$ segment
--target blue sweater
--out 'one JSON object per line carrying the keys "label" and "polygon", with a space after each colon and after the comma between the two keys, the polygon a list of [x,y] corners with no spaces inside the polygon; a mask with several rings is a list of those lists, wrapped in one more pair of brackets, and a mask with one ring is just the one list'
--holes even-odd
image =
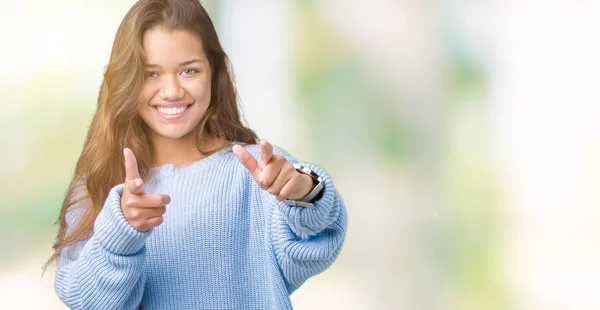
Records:
{"label": "blue sweater", "polygon": [[[124,184],[112,188],[94,225],[94,232],[89,239],[66,248],[61,252],[55,284],[56,291],[61,300],[73,309],[137,309],[140,305],[144,309],[292,309],[288,296],[310,277],[325,270],[339,255],[346,232],[346,211],[342,200],[327,173],[312,164],[303,163],[322,177],[324,184],[324,193],[312,209],[288,206],[260,188],[229,146],[183,169],[168,163],[152,170],[151,177],[145,181],[146,193],[169,194],[171,198],[162,224],[145,232],[136,231],[125,219],[120,208],[120,200]],[[84,206],[76,203],[67,212],[68,231],[78,219]],[[298,162],[280,148],[274,147],[274,154],[283,156],[291,163]],[[260,150],[259,145],[246,145],[246,149],[257,159]]]}

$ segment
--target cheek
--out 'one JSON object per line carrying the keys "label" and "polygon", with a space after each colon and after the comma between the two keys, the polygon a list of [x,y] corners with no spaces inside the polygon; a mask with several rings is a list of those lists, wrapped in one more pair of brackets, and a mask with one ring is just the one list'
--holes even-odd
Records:
{"label": "cheek", "polygon": [[210,80],[204,80],[197,83],[195,83],[188,88],[190,95],[194,97],[195,100],[208,105],[210,101],[211,95],[211,84]]}
{"label": "cheek", "polygon": [[144,106],[145,105],[149,104],[149,103],[152,98],[154,93],[155,93],[155,89],[151,87],[147,86],[143,86],[140,92],[139,98],[140,108]]}
{"label": "cheek", "polygon": [[210,103],[211,97],[211,91],[210,87],[200,91],[197,95],[197,98],[207,105]]}

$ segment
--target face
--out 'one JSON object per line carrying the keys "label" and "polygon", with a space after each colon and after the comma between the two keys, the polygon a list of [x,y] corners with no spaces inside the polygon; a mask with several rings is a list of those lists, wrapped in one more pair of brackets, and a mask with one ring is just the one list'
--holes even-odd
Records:
{"label": "face", "polygon": [[209,106],[211,95],[211,74],[209,65],[200,39],[190,32],[177,30],[167,31],[158,28],[147,30],[143,35],[143,48],[147,58],[147,65],[145,69],[145,78],[140,95],[139,114],[152,131],[151,135],[170,139],[195,138],[198,124]]}

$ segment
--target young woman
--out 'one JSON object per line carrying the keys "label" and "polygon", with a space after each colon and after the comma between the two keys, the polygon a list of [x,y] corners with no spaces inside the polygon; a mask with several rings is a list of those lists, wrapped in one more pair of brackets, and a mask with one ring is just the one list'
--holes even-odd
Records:
{"label": "young woman", "polygon": [[325,270],[339,255],[346,232],[346,209],[328,174],[315,165],[299,162],[284,151],[263,140],[259,142],[254,132],[243,125],[238,112],[235,89],[228,68],[228,61],[209,16],[197,0],[140,0],[129,10],[119,27],[99,95],[98,105],[60,213],[60,226],[52,260],[59,259],[55,287],[59,298],[72,309],[276,309],[291,309],[289,295],[310,277]]}

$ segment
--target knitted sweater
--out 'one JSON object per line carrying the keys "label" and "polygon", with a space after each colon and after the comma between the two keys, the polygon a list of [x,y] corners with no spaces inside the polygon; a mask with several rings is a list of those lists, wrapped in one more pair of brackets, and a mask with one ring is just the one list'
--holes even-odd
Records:
{"label": "knitted sweater", "polygon": [[[55,288],[60,299],[73,309],[167,309],[292,309],[288,296],[310,277],[325,270],[339,255],[346,233],[346,212],[344,204],[328,174],[318,167],[308,163],[302,163],[317,173],[324,181],[324,193],[312,209],[288,206],[261,188],[235,156],[231,145],[187,167],[181,168],[168,164],[152,169],[150,178],[145,181],[145,192],[155,194],[169,194],[171,198],[162,224],[145,232],[134,229],[124,218],[120,206],[123,183],[112,188],[94,225],[94,233],[86,240],[64,249],[60,255]],[[83,205],[75,204],[67,212],[68,231],[79,218]],[[280,148],[274,147],[274,154],[283,156],[291,163],[298,162]],[[260,147],[256,145],[245,145],[254,158],[258,158]]]}

